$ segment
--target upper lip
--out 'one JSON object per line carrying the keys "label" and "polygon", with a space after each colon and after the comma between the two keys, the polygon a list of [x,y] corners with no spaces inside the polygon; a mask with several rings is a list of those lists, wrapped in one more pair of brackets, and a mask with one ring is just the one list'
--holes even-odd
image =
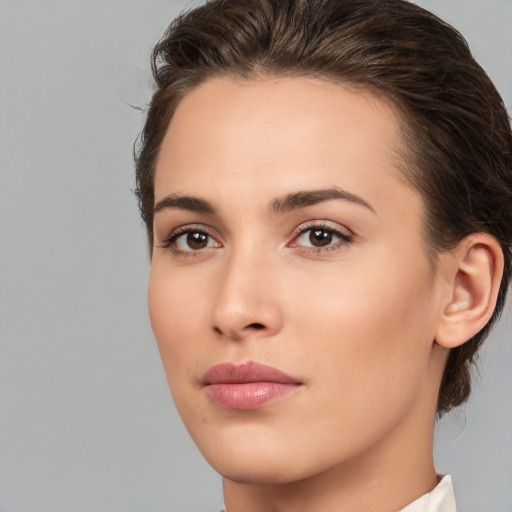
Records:
{"label": "upper lip", "polygon": [[237,364],[227,362],[216,365],[210,368],[203,376],[202,381],[203,385],[220,384],[237,384],[253,382],[273,382],[287,384],[300,384],[301,382],[297,379],[276,368],[256,362],[250,361]]}

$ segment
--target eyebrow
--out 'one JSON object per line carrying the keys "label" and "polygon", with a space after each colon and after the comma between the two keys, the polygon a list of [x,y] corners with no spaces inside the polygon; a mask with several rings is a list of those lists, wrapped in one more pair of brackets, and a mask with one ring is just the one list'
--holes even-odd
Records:
{"label": "eyebrow", "polygon": [[322,189],[307,191],[301,191],[289,194],[281,198],[274,199],[270,204],[269,209],[271,214],[283,213],[298,209],[304,208],[318,204],[325,201],[334,200],[344,200],[364,207],[376,213],[372,206],[362,198],[356,195],[337,187],[332,188]]}
{"label": "eyebrow", "polygon": [[153,210],[153,214],[154,214],[165,209],[181,209],[201,213],[215,214],[216,210],[211,203],[203,199],[189,196],[180,196],[176,194],[172,194],[165,197],[156,203]]}
{"label": "eyebrow", "polygon": [[[312,206],[330,200],[343,200],[360,205],[376,213],[372,206],[360,197],[337,187],[333,188],[304,191],[300,191],[272,200],[269,206],[269,212],[273,215],[287,212]],[[181,209],[201,213],[216,214],[218,210],[208,201],[200,198],[189,196],[180,196],[176,194],[171,194],[163,198],[156,203],[153,210],[153,215],[165,209]]]}

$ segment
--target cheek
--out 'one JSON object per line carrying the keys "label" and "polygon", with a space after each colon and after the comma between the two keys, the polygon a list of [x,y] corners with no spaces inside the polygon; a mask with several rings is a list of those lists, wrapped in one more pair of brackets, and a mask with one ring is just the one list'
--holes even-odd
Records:
{"label": "cheek", "polygon": [[148,308],[151,325],[170,385],[172,380],[176,380],[182,371],[195,361],[198,350],[197,343],[201,322],[197,321],[200,314],[200,305],[198,301],[198,294],[194,292],[194,287],[177,281],[175,276],[170,277],[168,272],[157,263],[152,265],[148,289]]}
{"label": "cheek", "polygon": [[204,322],[206,299],[205,289],[201,294],[197,292],[197,283],[182,282],[174,271],[171,279],[169,269],[157,262],[152,265],[148,289],[148,307],[152,330],[157,343],[169,388],[178,412],[187,428],[201,422],[204,415],[197,400],[197,388],[194,384],[194,378],[199,378],[203,370],[198,367],[204,355],[204,347],[198,340],[205,340]]}
{"label": "cheek", "polygon": [[317,293],[312,291],[292,294],[299,303],[296,312],[296,323],[302,342],[308,348],[305,363],[309,374],[318,376],[330,391],[326,396],[336,396],[344,407],[353,407],[354,411],[371,411],[384,405],[397,407],[400,401],[410,400],[421,385],[423,377],[426,373],[433,339],[433,316],[430,312],[432,280],[428,266],[423,265],[409,266],[404,262],[392,265],[381,260],[382,272],[376,264],[372,267],[353,265],[347,273],[340,269],[313,282]]}

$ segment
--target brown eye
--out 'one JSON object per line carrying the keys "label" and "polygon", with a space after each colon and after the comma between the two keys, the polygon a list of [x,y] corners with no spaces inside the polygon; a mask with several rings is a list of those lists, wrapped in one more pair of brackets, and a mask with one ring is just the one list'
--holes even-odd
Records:
{"label": "brown eye", "polygon": [[217,247],[221,247],[221,244],[214,239],[208,232],[192,228],[184,228],[186,229],[181,229],[176,233],[172,234],[164,246],[173,248],[178,253],[191,253]]}
{"label": "brown eye", "polygon": [[208,241],[209,237],[207,234],[199,232],[189,232],[186,237],[186,243],[190,249],[195,250],[199,250],[204,248],[208,246]]}
{"label": "brown eye", "polygon": [[332,231],[330,231],[323,229],[310,229],[309,240],[312,246],[317,247],[322,247],[331,244],[333,239],[333,235]]}
{"label": "brown eye", "polygon": [[291,243],[291,247],[301,247],[307,249],[326,250],[338,248],[351,243],[353,239],[353,235],[344,233],[321,224],[319,225],[310,227],[303,229]]}

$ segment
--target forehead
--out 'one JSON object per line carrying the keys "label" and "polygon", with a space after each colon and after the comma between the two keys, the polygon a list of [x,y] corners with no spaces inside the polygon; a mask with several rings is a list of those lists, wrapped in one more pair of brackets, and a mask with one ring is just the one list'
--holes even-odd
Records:
{"label": "forehead", "polygon": [[392,102],[364,89],[335,84],[317,79],[295,77],[237,81],[226,78],[210,79],[189,93],[177,107],[163,142],[158,160],[155,181],[155,200],[171,193],[217,194],[218,200],[247,192],[248,197],[288,194],[291,188],[317,188],[338,186],[368,198],[377,204],[391,200],[393,195],[417,194],[403,183],[398,165],[402,144],[400,136],[401,119]]}

